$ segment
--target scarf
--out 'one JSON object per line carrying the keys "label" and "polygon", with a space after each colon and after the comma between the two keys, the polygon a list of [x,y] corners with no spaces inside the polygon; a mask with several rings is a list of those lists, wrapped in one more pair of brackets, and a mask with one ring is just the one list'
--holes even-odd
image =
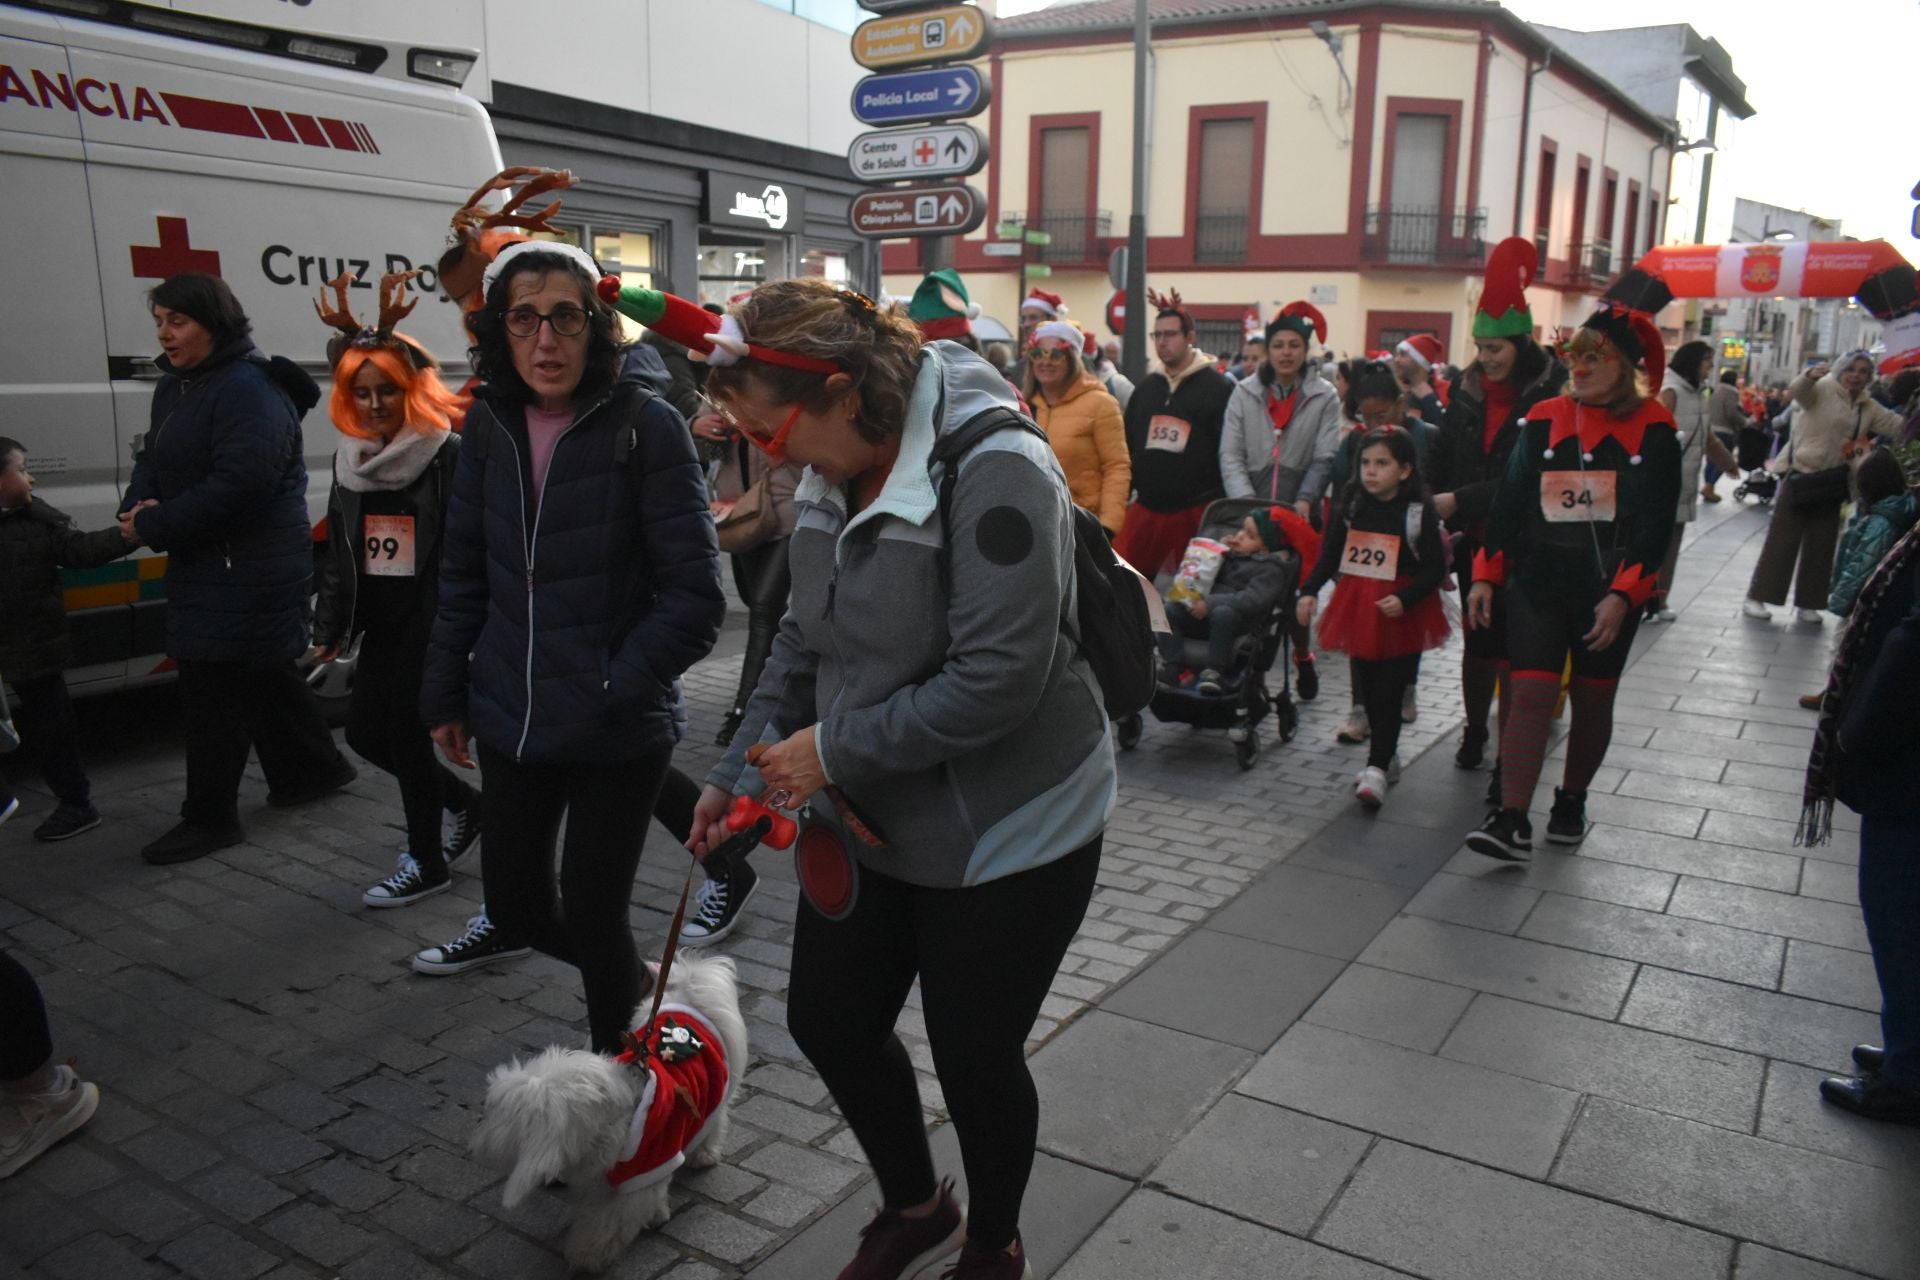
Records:
{"label": "scarf", "polygon": [[1803,810],[1794,834],[1794,845],[1813,848],[1829,841],[1837,787],[1838,732],[1848,697],[1857,678],[1861,650],[1888,585],[1920,554],[1920,526],[1914,527],[1886,555],[1864,583],[1840,642],[1819,707],[1818,720],[1803,787]]}
{"label": "scarf", "polygon": [[390,440],[343,435],[336,454],[334,470],[337,482],[350,491],[359,492],[404,490],[412,485],[432,463],[449,433],[446,429],[427,430],[406,426]]}

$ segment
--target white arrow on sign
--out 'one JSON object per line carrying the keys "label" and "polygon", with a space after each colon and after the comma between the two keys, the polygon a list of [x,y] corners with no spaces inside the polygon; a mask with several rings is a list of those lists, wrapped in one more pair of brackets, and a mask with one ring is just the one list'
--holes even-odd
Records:
{"label": "white arrow on sign", "polygon": [[975,32],[975,26],[972,19],[963,13],[960,17],[956,18],[951,25],[951,35],[959,44],[964,45],[970,42]]}
{"label": "white arrow on sign", "polygon": [[965,213],[967,209],[967,205],[957,197],[949,195],[941,207],[941,215],[948,220],[956,219]]}
{"label": "white arrow on sign", "polygon": [[951,87],[946,91],[954,104],[962,102],[970,95],[971,88],[967,81],[963,78],[956,76]]}

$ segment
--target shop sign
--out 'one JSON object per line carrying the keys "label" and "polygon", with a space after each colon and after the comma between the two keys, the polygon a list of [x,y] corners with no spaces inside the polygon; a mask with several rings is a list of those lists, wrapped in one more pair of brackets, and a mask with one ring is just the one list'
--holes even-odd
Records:
{"label": "shop sign", "polygon": [[804,223],[804,189],[788,182],[710,169],[706,176],[706,221],[714,224],[777,232],[796,230]]}
{"label": "shop sign", "polygon": [[966,125],[929,125],[900,129],[869,132],[856,137],[848,152],[848,165],[855,179],[872,182],[972,175],[988,162],[988,141],[978,130]]}

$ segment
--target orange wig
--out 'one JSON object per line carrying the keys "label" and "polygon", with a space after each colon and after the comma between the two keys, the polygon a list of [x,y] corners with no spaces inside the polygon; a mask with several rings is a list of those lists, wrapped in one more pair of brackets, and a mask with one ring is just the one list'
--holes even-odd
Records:
{"label": "orange wig", "polygon": [[370,362],[403,390],[405,410],[403,420],[405,425],[419,430],[448,430],[461,415],[460,399],[444,385],[433,367],[417,367],[396,344],[404,342],[410,347],[419,348],[411,339],[395,333],[391,342],[372,346],[347,345],[341,353],[334,371],[333,391],[329,401],[329,415],[336,428],[344,434],[364,439],[376,438],[362,422],[352,384],[363,367]]}

